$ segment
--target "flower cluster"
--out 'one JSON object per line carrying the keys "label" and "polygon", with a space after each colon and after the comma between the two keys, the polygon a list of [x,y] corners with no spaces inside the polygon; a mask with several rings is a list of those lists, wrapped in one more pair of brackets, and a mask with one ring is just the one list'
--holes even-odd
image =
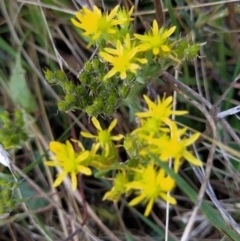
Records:
{"label": "flower cluster", "polygon": [[16,194],[15,192],[17,188],[17,183],[13,180],[9,180],[2,178],[1,177],[0,184],[0,218],[6,218],[12,210],[16,204],[15,196]]}
{"label": "flower cluster", "polygon": [[126,98],[129,105],[134,100],[139,91],[139,84],[145,86],[148,80],[158,76],[166,69],[170,66],[178,66],[184,60],[196,57],[199,49],[200,44],[191,44],[189,40],[184,39],[173,39],[172,36],[176,28],[175,25],[169,28],[165,27],[159,28],[156,20],[153,21],[152,28],[143,34],[137,34],[133,32],[132,15],[134,8],[132,7],[129,11],[117,5],[111,12],[102,13],[100,9],[94,6],[93,11],[84,6],[80,11],[76,12],[76,18],[71,19],[73,25],[80,29],[89,46],[93,45],[98,47],[99,51],[92,61],[86,61],[78,76],[79,82],[74,81],[69,81],[59,69],[54,73],[49,70],[45,71],[45,77],[49,83],[61,85],[65,93],[65,99],[58,102],[59,109],[63,111],[68,111],[78,109],[82,110],[91,116],[104,115],[112,115],[117,108],[125,103]]}
{"label": "flower cluster", "polygon": [[12,115],[6,111],[1,112],[0,115],[0,143],[2,143],[5,149],[18,148],[22,146],[26,141],[29,137],[29,134],[26,127],[26,120],[24,120],[24,114],[23,112],[19,110],[15,110],[13,114],[14,115]]}
{"label": "flower cluster", "polygon": [[[87,132],[81,132],[82,137],[94,139],[95,143],[92,146],[91,150],[85,150],[83,146],[80,142],[75,140],[81,149],[81,151],[76,153],[68,140],[65,145],[54,141],[50,143],[50,150],[57,155],[53,156],[54,161],[49,161],[45,164],[52,166],[60,166],[63,170],[54,183],[54,186],[58,186],[69,173],[71,177],[74,191],[77,186],[76,174],[81,173],[87,175],[91,175],[91,171],[90,167],[97,169],[102,176],[115,169],[116,175],[113,180],[113,188],[104,194],[103,200],[111,200],[115,202],[123,195],[135,194],[137,196],[128,203],[132,206],[142,202],[147,205],[144,215],[148,216],[152,209],[154,203],[159,197],[171,204],[176,204],[176,199],[168,193],[176,187],[175,181],[152,159],[152,155],[158,156],[160,161],[167,162],[172,158],[174,171],[178,173],[181,163],[185,160],[199,167],[203,164],[186,148],[196,141],[200,134],[196,133],[189,137],[186,134],[188,128],[179,129],[176,123],[170,119],[171,115],[183,115],[187,113],[186,111],[172,111],[172,97],[158,97],[156,102],[151,101],[147,96],[143,96],[148,106],[147,110],[143,112],[137,112],[136,116],[139,120],[140,125],[131,133],[125,136],[121,134],[115,135],[110,135],[117,123],[116,118],[112,121],[107,129],[103,129],[97,119],[93,117],[92,122],[98,132],[95,135]],[[113,142],[124,139],[123,146],[130,157],[123,163],[118,162],[117,148],[120,147]]]}
{"label": "flower cluster", "polygon": [[[191,135],[186,128],[179,129],[175,121],[171,121],[171,115],[185,115],[187,111],[172,111],[173,101],[172,97],[157,98],[156,102],[151,101],[148,97],[144,96],[147,106],[146,111],[136,113],[139,125],[133,132],[126,135],[110,135],[117,123],[116,118],[112,121],[107,129],[103,129],[95,115],[112,115],[120,105],[126,104],[132,107],[136,106],[135,99],[140,90],[145,87],[149,79],[157,77],[170,66],[178,66],[182,61],[196,57],[200,44],[192,44],[186,39],[172,39],[176,26],[159,28],[156,20],[154,20],[151,29],[143,34],[133,33],[132,19],[133,7],[128,11],[117,6],[109,13],[103,13],[95,5],[92,11],[85,7],[76,13],[76,18],[70,20],[80,30],[89,46],[96,46],[99,51],[90,61],[86,61],[78,77],[78,81],[69,81],[63,72],[46,70],[45,75],[48,82],[52,84],[59,84],[65,92],[64,100],[58,102],[59,109],[65,111],[77,109],[82,110],[92,117],[92,122],[96,129],[97,134],[81,132],[82,137],[94,139],[95,141],[90,150],[85,150],[80,141],[72,140],[77,143],[82,151],[76,152],[69,141],[64,144],[57,142],[50,142],[50,149],[55,155],[52,160],[45,163],[50,166],[59,166],[62,170],[53,185],[58,186],[69,173],[71,177],[73,190],[77,189],[77,174],[91,175],[93,168],[97,170],[96,176],[109,178],[109,173],[114,169],[113,187],[105,193],[103,200],[111,200],[115,202],[122,196],[136,195],[128,204],[133,206],[143,202],[146,206],[145,215],[149,215],[156,200],[160,198],[174,205],[177,200],[169,194],[176,186],[175,182],[155,160],[153,156],[157,157],[162,162],[173,161],[173,169],[177,174],[184,160],[201,167],[202,163],[187,148],[197,140],[200,134],[196,133]],[[118,146],[115,142],[124,140],[122,146],[128,154],[128,159],[120,164],[118,160]]]}

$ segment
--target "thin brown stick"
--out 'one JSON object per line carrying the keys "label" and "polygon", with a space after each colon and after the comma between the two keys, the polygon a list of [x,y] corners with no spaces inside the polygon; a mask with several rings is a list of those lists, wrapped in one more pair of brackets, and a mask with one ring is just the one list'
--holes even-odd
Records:
{"label": "thin brown stick", "polygon": [[165,19],[164,15],[163,6],[162,0],[155,0],[153,1],[154,3],[156,18],[156,20],[158,24],[159,28],[160,28],[164,25]]}
{"label": "thin brown stick", "polygon": [[[205,105],[206,107],[210,109],[212,108],[212,104],[206,100],[206,99],[196,92],[186,85],[184,84],[180,81],[176,79],[171,75],[169,74],[165,71],[164,70],[160,77],[164,82],[172,85],[176,87],[178,88],[176,89],[181,89],[185,91],[189,94],[191,95],[201,103]],[[188,101],[191,100],[188,96]]]}
{"label": "thin brown stick", "polygon": [[240,73],[232,82],[229,86],[220,97],[214,104],[213,107],[215,107],[219,106],[220,103],[224,100],[225,100],[226,97],[229,92],[235,85],[237,81],[237,79],[238,81],[240,77]]}
{"label": "thin brown stick", "polygon": [[231,42],[234,55],[235,59],[237,59],[239,54],[239,45],[238,36],[238,32],[237,32],[239,28],[238,24],[237,19],[235,8],[235,6],[233,2],[227,2],[226,0],[226,4],[225,4],[228,10],[228,13],[227,20],[229,24],[230,32],[232,39],[231,37]]}

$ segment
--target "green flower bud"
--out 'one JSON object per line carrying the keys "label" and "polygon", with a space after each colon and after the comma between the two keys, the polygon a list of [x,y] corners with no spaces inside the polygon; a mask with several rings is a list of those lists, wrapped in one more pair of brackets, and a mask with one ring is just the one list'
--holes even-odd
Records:
{"label": "green flower bud", "polygon": [[16,188],[13,182],[9,182],[3,179],[0,183],[0,214],[7,213],[5,212],[10,212],[14,205],[13,199],[14,193],[14,189]]}
{"label": "green flower bud", "polygon": [[185,51],[188,47],[189,43],[190,42],[185,39],[181,39],[176,46],[175,53],[176,53],[178,58],[180,59],[184,59],[185,55]]}
{"label": "green flower bud", "polygon": [[93,105],[96,111],[97,110],[99,111],[103,109],[104,105],[104,104],[103,100],[99,97],[97,98],[93,101]]}
{"label": "green flower bud", "polygon": [[85,93],[84,95],[76,96],[76,99],[75,106],[79,108],[80,109],[85,109],[87,105],[88,107],[90,101],[90,105],[92,102],[91,103],[91,98],[89,98]]}
{"label": "green flower bud", "polygon": [[112,77],[105,80],[104,79],[104,83],[106,87],[106,89],[110,89],[112,86],[116,86],[118,84],[119,80],[119,78],[115,76]]}
{"label": "green flower bud", "polygon": [[120,97],[125,98],[127,97],[130,91],[130,86],[126,85],[122,86],[119,88],[119,93]]}
{"label": "green flower bud", "polygon": [[89,94],[85,96],[85,100],[87,101],[88,105],[92,105],[95,97],[90,93],[91,94]]}
{"label": "green flower bud", "polygon": [[107,115],[113,115],[116,110],[116,107],[115,106],[111,106],[109,105],[105,108],[104,113]]}
{"label": "green flower bud", "polygon": [[200,45],[198,44],[193,44],[195,45],[188,46],[188,47],[185,51],[186,59],[192,59],[196,57],[197,57],[198,52],[200,48]]}
{"label": "green flower bud", "polygon": [[92,63],[92,68],[93,70],[98,72],[100,68],[101,64],[100,60],[97,58],[93,58]]}
{"label": "green flower bud", "polygon": [[87,93],[86,88],[84,86],[80,85],[79,85],[75,87],[75,92],[77,96],[78,97],[83,98],[83,95],[84,97]]}
{"label": "green flower bud", "polygon": [[5,112],[5,111],[1,113],[0,116],[0,127],[1,129],[6,128],[10,128],[11,126],[11,122],[7,112]]}
{"label": "green flower bud", "polygon": [[75,91],[75,90],[76,87],[72,81],[68,81],[64,83],[63,87],[64,91],[68,94],[69,93],[73,93],[71,92]]}
{"label": "green flower bud", "polygon": [[55,78],[61,83],[65,83],[67,80],[65,73],[61,70],[57,70],[55,73]]}
{"label": "green flower bud", "polygon": [[90,85],[91,84],[91,80],[90,75],[85,72],[83,72],[79,75],[79,79],[82,84],[86,85]]}
{"label": "green flower bud", "polygon": [[68,104],[66,101],[58,101],[57,103],[58,109],[61,111],[65,111],[63,112],[68,111],[70,110],[69,102]]}
{"label": "green flower bud", "polygon": [[76,96],[75,96],[72,94],[67,94],[65,97],[65,101],[71,105],[75,105],[76,100]]}
{"label": "green flower bud", "polygon": [[118,99],[118,95],[114,93],[111,93],[108,98],[107,101],[108,105],[114,105],[114,107],[117,103]]}
{"label": "green flower bud", "polygon": [[85,110],[88,115],[91,116],[97,116],[97,112],[93,106],[87,106]]}
{"label": "green flower bud", "polygon": [[90,61],[86,61],[84,64],[84,72],[88,74],[92,72],[93,68],[92,69],[92,65]]}
{"label": "green flower bud", "polygon": [[14,114],[15,120],[22,120],[23,116],[21,111],[17,109],[14,111]]}
{"label": "green flower bud", "polygon": [[57,81],[53,72],[48,69],[47,68],[44,72],[45,77],[47,81],[51,84],[57,83]]}
{"label": "green flower bud", "polygon": [[90,90],[95,94],[97,95],[99,92],[99,83],[95,82],[92,82],[91,85],[89,85]]}
{"label": "green flower bud", "polygon": [[103,81],[103,79],[105,75],[104,71],[103,73],[99,71],[99,72],[96,77],[96,82],[100,83],[104,83],[106,81]]}

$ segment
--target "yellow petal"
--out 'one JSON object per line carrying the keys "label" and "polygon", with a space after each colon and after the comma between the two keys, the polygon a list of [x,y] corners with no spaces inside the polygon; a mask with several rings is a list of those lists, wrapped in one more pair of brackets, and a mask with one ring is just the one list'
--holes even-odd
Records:
{"label": "yellow petal", "polygon": [[108,132],[111,132],[116,125],[117,123],[117,119],[115,118],[111,123],[109,127],[108,128]]}
{"label": "yellow petal", "polygon": [[183,155],[184,158],[188,161],[194,165],[198,166],[202,166],[202,162],[191,154],[190,152],[186,150]]}
{"label": "yellow petal", "polygon": [[68,157],[73,158],[75,157],[75,152],[71,143],[70,144],[70,140],[69,142],[67,139],[66,144],[68,155]]}
{"label": "yellow petal", "polygon": [[87,159],[89,156],[89,151],[85,151],[81,153],[77,156],[76,160],[78,163],[83,161]]}
{"label": "yellow petal", "polygon": [[171,34],[175,31],[176,27],[177,26],[175,26],[171,27],[168,31],[165,31],[162,37],[165,38],[169,37],[171,35],[173,35]]}
{"label": "yellow petal", "polygon": [[180,158],[175,158],[174,163],[174,172],[177,173],[178,173],[178,172],[180,168],[181,162]]}
{"label": "yellow petal", "polygon": [[115,68],[112,68],[104,77],[104,81],[111,77],[118,72],[116,70]]}
{"label": "yellow petal", "polygon": [[81,149],[82,150],[84,151],[85,149],[81,142],[72,138],[71,137],[71,141],[77,143],[78,145]]}
{"label": "yellow petal", "polygon": [[142,202],[145,197],[145,194],[142,194],[140,195],[129,202],[130,207],[131,206],[134,206],[141,202]]}
{"label": "yellow petal", "polygon": [[102,199],[103,201],[108,199],[111,200],[112,200],[113,193],[111,189],[110,191],[107,191],[104,195]]}
{"label": "yellow petal", "polygon": [[96,136],[91,134],[92,133],[85,132],[81,132],[81,134],[83,137],[90,138],[96,138]]}
{"label": "yellow petal", "polygon": [[121,73],[120,71],[120,77],[122,80],[126,79],[126,71],[122,71]]}
{"label": "yellow petal", "polygon": [[152,31],[155,36],[157,34],[159,29],[158,28],[158,24],[156,20],[154,20],[153,23]]}
{"label": "yellow petal", "polygon": [[46,164],[44,165],[51,166],[61,166],[61,164],[59,162],[55,161],[48,161],[44,162]]}
{"label": "yellow petal", "polygon": [[171,112],[173,116],[174,115],[184,115],[188,114],[188,111],[182,111],[176,110],[178,111],[173,111]]}
{"label": "yellow petal", "polygon": [[72,185],[72,189],[74,192],[77,188],[77,180],[76,173],[75,172],[71,172],[71,177]]}
{"label": "yellow petal", "polygon": [[71,21],[73,25],[79,28],[82,28],[82,24],[74,19],[75,18],[71,18]]}
{"label": "yellow petal", "polygon": [[133,189],[142,189],[143,188],[143,184],[139,181],[133,181],[131,182],[126,184],[126,188],[128,192],[130,190]]}
{"label": "yellow petal", "polygon": [[159,49],[160,48],[156,47],[154,48],[153,49],[153,54],[155,55],[159,54]]}
{"label": "yellow petal", "polygon": [[82,165],[78,165],[77,167],[78,171],[84,174],[89,176],[89,175],[93,174],[92,173],[91,169],[87,167]]}
{"label": "yellow petal", "polygon": [[144,216],[147,216],[145,217],[149,216],[149,215],[151,211],[155,200],[152,198],[151,198],[148,203],[147,207],[144,213]]}
{"label": "yellow petal", "polygon": [[146,103],[147,103],[147,104],[149,108],[149,110],[151,106],[155,105],[154,102],[153,103],[147,95],[143,95],[144,98]]}
{"label": "yellow petal", "polygon": [[134,37],[143,41],[145,41],[149,38],[147,36],[138,34],[134,34]]}
{"label": "yellow petal", "polygon": [[148,62],[148,60],[144,58],[136,58],[136,60],[142,64],[144,64]]}
{"label": "yellow petal", "polygon": [[95,126],[97,130],[101,131],[102,129],[100,124],[96,117],[92,117],[92,122],[94,126]]}
{"label": "yellow petal", "polygon": [[168,176],[169,177],[165,177],[163,182],[161,184],[161,189],[166,192],[173,190],[173,189],[176,185],[174,179],[172,179],[172,178]]}
{"label": "yellow petal", "polygon": [[200,135],[200,133],[196,133],[194,134],[187,139],[184,140],[185,147],[186,146],[188,146],[195,142],[199,137]]}
{"label": "yellow petal", "polygon": [[161,48],[164,52],[169,52],[170,50],[170,48],[166,45],[162,45]]}
{"label": "yellow petal", "polygon": [[144,172],[144,176],[145,174],[144,179],[147,180],[148,180],[150,186],[155,185],[156,177],[156,171],[154,169],[153,165],[148,165],[145,171]]}
{"label": "yellow petal", "polygon": [[175,205],[177,203],[176,200],[176,199],[169,195],[164,193],[160,193],[159,196],[164,200],[169,202],[170,204]]}
{"label": "yellow petal", "polygon": [[108,16],[108,19],[112,19],[116,14],[118,10],[119,6],[118,4],[110,13]]}
{"label": "yellow petal", "polygon": [[49,147],[50,151],[51,151],[56,154],[59,155],[59,154],[66,155],[67,153],[66,145],[62,143],[56,141],[52,141],[49,143]]}
{"label": "yellow petal", "polygon": [[76,12],[75,15],[77,19],[78,19],[81,23],[84,17],[83,12]]}
{"label": "yellow petal", "polygon": [[[104,50],[106,52],[114,55],[118,55],[119,51],[117,49],[112,49],[112,48],[104,48]],[[111,55],[109,55],[103,52],[100,52],[100,56],[102,56],[104,59],[107,59],[103,57],[104,56],[106,57],[109,58],[109,56],[111,57]],[[103,56],[102,56],[102,53],[103,53]],[[107,55],[107,56],[106,56]]]}
{"label": "yellow petal", "polygon": [[[93,35],[92,40],[97,40],[101,34],[101,32],[99,31]],[[89,35],[91,33],[86,33],[86,35]]]}
{"label": "yellow petal", "polygon": [[113,136],[112,135],[111,140],[118,141],[124,138],[124,135],[120,134],[119,134],[115,136]]}
{"label": "yellow petal", "polygon": [[58,175],[56,180],[54,181],[53,186],[53,187],[57,187],[58,186],[62,183],[64,179],[67,175],[67,173],[65,172],[63,172]]}

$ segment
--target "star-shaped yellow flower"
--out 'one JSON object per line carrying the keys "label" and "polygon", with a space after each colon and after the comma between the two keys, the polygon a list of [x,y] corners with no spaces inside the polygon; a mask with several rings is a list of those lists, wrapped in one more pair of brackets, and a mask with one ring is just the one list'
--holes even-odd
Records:
{"label": "star-shaped yellow flower", "polygon": [[[157,146],[159,151],[160,158],[162,161],[166,161],[170,158],[174,158],[174,171],[177,173],[179,169],[181,162],[182,159],[184,159],[196,166],[201,166],[202,162],[194,156],[187,149],[188,146],[192,144],[199,138],[200,134],[201,133],[196,133],[191,136],[188,138],[183,138],[182,140],[181,136],[187,131],[187,128],[182,129],[178,130],[177,127],[176,123],[172,121],[172,122],[168,123],[171,130],[171,135],[169,138],[163,137],[165,138],[158,137],[160,138],[150,138],[146,137],[145,139],[150,143]],[[154,152],[155,154],[156,152],[156,148]]]}
{"label": "star-shaped yellow flower", "polygon": [[99,54],[103,59],[104,60],[108,62],[113,66],[109,72],[105,75],[104,79],[110,78],[111,77],[117,73],[119,73],[121,78],[121,79],[125,79],[127,75],[127,71],[129,71],[136,74],[136,70],[141,67],[140,66],[137,62],[143,64],[148,62],[145,58],[137,58],[136,56],[138,51],[138,47],[133,47],[131,43],[130,35],[128,33],[123,41],[123,45],[118,39],[117,41],[116,48],[106,48]]}
{"label": "star-shaped yellow flower", "polygon": [[153,163],[150,163],[147,167],[143,167],[141,171],[140,169],[140,173],[141,174],[137,173],[137,180],[126,184],[127,190],[137,190],[137,191],[139,195],[135,198],[129,202],[129,205],[134,206],[143,201],[148,202],[144,215],[147,216],[149,215],[152,209],[154,203],[159,197],[166,201],[167,201],[171,204],[176,204],[176,199],[166,193],[170,191],[175,187],[175,181],[170,177],[165,175],[165,171],[163,169],[157,170],[155,168]]}
{"label": "star-shaped yellow flower", "polygon": [[119,134],[115,136],[111,136],[111,132],[116,125],[117,123],[117,119],[114,119],[111,123],[107,130],[103,130],[99,122],[96,117],[93,117],[92,120],[93,125],[95,126],[98,131],[98,132],[97,136],[87,132],[81,132],[81,135],[87,138],[93,138],[97,140],[97,142],[95,148],[97,151],[101,146],[104,150],[107,157],[110,151],[111,150],[109,150],[112,145],[112,141],[118,141],[125,137],[124,136],[120,134]]}
{"label": "star-shaped yellow flower", "polygon": [[159,121],[165,123],[169,123],[170,119],[169,119],[171,115],[184,115],[188,113],[187,111],[173,111],[172,108],[173,100],[172,96],[165,98],[165,95],[162,100],[161,100],[159,96],[157,98],[157,103],[155,103],[149,99],[150,98],[145,95],[143,96],[148,106],[148,110],[144,112],[137,112],[135,115],[138,117],[143,118],[147,118],[151,117],[158,120]]}
{"label": "star-shaped yellow flower", "polygon": [[93,11],[89,10],[87,7],[83,7],[79,12],[76,12],[76,16],[77,20],[76,20],[72,18],[71,20],[73,24],[74,25],[79,28],[84,30],[84,35],[89,37],[90,39],[94,41],[101,38],[103,36],[107,34],[114,34],[116,31],[115,26],[116,28],[116,25],[122,24],[127,20],[125,19],[116,19],[116,15],[119,8],[119,4],[108,14],[106,13],[102,14],[101,10],[95,6],[93,7]]}
{"label": "star-shaped yellow flower", "polygon": [[[78,173],[82,173],[86,175],[91,175],[91,169],[81,164],[81,163],[87,159],[89,155],[89,151],[83,150],[77,154],[74,150],[72,144],[68,141],[66,141],[66,144],[61,143],[56,141],[52,141],[51,143],[50,141],[49,147],[50,151],[54,153],[56,155],[52,157],[54,161],[48,161],[44,163],[49,166],[53,166],[57,167],[58,166],[62,168],[63,172],[59,174],[53,185],[55,187],[59,186],[63,181],[65,177],[69,174],[71,175],[72,185],[72,189],[76,191],[77,185],[77,179],[76,177]],[[81,144],[80,147],[82,146]]]}
{"label": "star-shaped yellow flower", "polygon": [[170,52],[171,50],[171,48],[169,44],[167,43],[168,37],[172,35],[176,28],[175,26],[171,27],[168,31],[167,29],[163,27],[159,29],[158,26],[157,22],[155,19],[153,22],[153,26],[150,32],[147,33],[143,35],[138,34],[134,34],[134,36],[138,39],[142,41],[142,42],[139,47],[139,51],[143,51],[152,50],[152,51],[154,55],[158,55],[162,53]]}
{"label": "star-shaped yellow flower", "polygon": [[121,195],[125,193],[126,191],[126,185],[128,182],[128,178],[125,171],[117,173],[115,178],[114,179],[114,184],[111,190],[105,193],[103,200],[110,200],[116,202],[120,199]]}

